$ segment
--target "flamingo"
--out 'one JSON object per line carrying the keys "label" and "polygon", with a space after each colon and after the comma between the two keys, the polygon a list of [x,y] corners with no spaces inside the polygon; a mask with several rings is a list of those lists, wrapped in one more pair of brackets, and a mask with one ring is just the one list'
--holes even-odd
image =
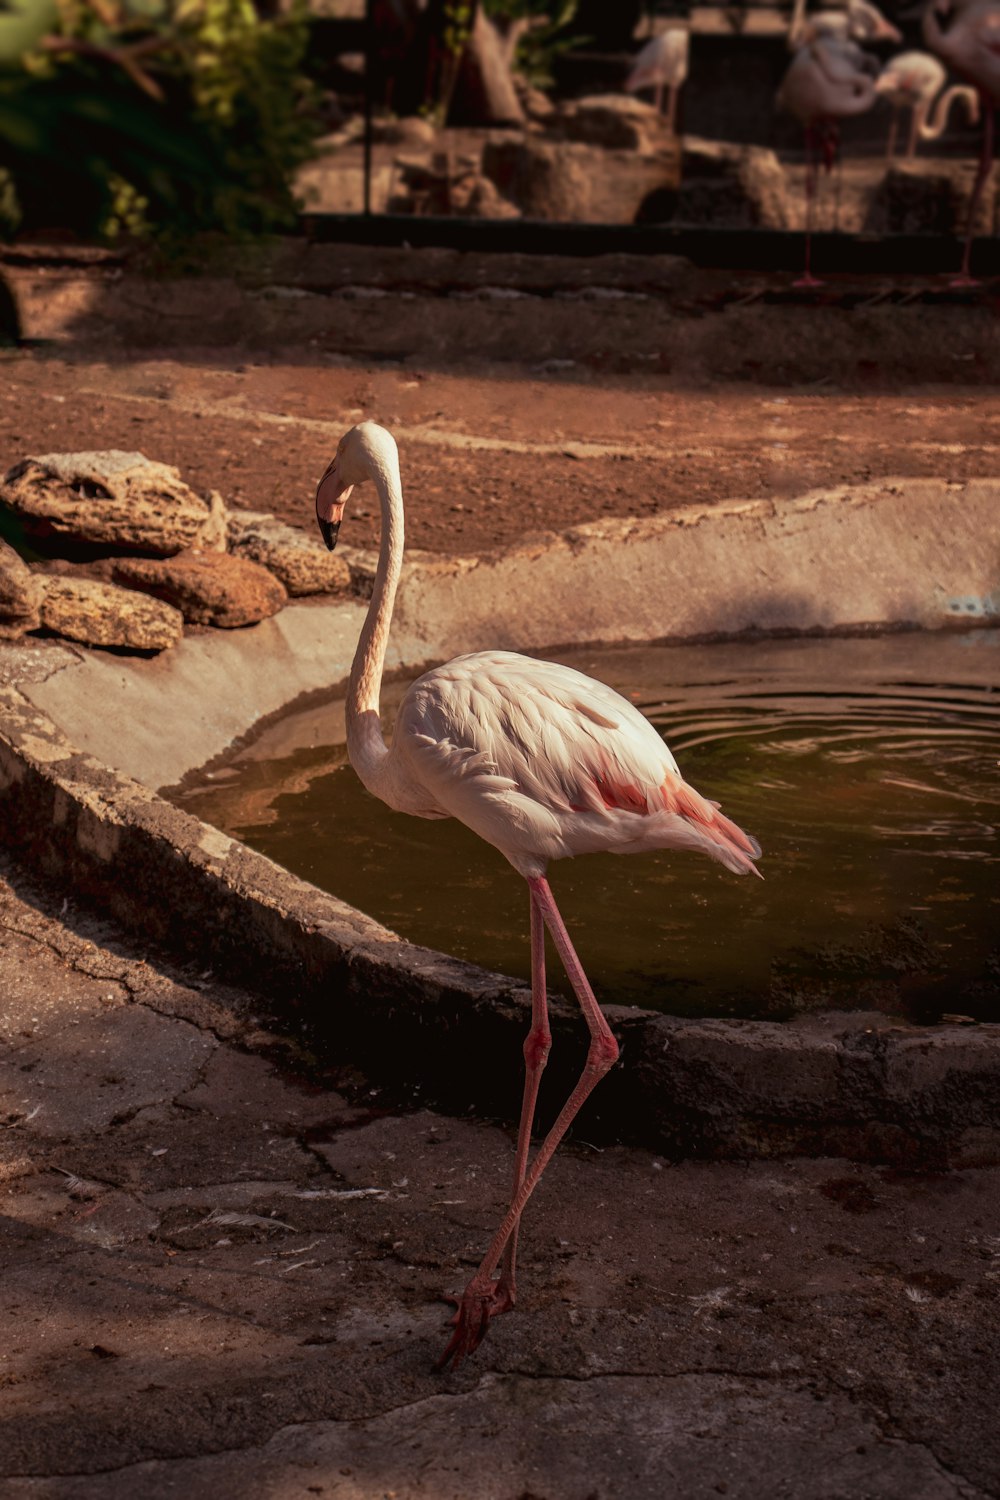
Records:
{"label": "flamingo", "polygon": [[951,107],[958,99],[965,103],[969,123],[975,123],[979,113],[978,94],[969,85],[957,84],[944,90],[947,74],[944,67],[933,55],[916,50],[901,53],[890,59],[876,81],[876,92],[889,100],[893,107],[886,157],[891,161],[894,154],[898,109],[905,106],[912,111],[906,157],[915,157],[917,141],[938,139],[946,127]]}
{"label": "flamingo", "polygon": [[657,111],[661,111],[663,91],[666,86],[668,96],[667,119],[670,132],[674,135],[678,94],[687,77],[689,56],[689,33],[685,28],[671,27],[653,37],[636,56],[625,84],[626,91],[633,92],[649,87],[654,88],[654,104]]}
{"label": "flamingo", "polygon": [[881,41],[901,42],[903,34],[868,0],[849,0],[844,11],[827,10],[806,18],[806,0],[795,0],[792,17],[786,39],[789,50],[795,51],[822,36],[844,41],[849,40],[859,43],[873,43]]}
{"label": "flamingo", "polygon": [[993,165],[994,147],[994,114],[1000,98],[1000,4],[995,0],[933,0],[923,15],[923,38],[952,70],[967,80],[978,91],[983,115],[983,128],[980,160],[971,196],[961,269],[952,285],[967,286],[976,284],[970,273],[971,246],[979,200]]}
{"label": "flamingo", "polygon": [[805,127],[806,153],[806,193],[807,215],[804,272],[794,285],[798,287],[814,287],[820,284],[812,275],[810,265],[813,212],[819,160],[829,172],[836,158],[839,142],[839,119],[866,112],[876,100],[874,73],[878,64],[853,42],[821,34],[799,50],[788,68],[777,95],[778,106],[795,115]]}
{"label": "flamingo", "polygon": [[[648,720],[631,704],[605,685],[569,668],[497,649],[460,656],[418,678],[402,698],[390,748],[380,728],[379,696],[390,621],[403,553],[403,506],[397,447],[389,431],[368,420],[346,432],[316,491],[316,513],[323,541],[333,549],[352,487],[371,479],[381,506],[381,538],[373,593],[352,666],[346,710],[348,756],[363,785],[393,808],[428,819],[456,817],[497,848],[526,881],[529,889],[532,1021],[524,1044],[525,1076],[510,1205],[475,1274],[455,1302],[454,1331],[436,1367],[458,1364],[479,1345],[492,1318],[514,1307],[517,1237],[523,1208],[567,1129],[593,1088],[618,1059],[618,1046],[577,957],[546,877],[550,860],[600,850],[634,852],[667,847],[700,851],[736,873],[754,872],[761,847],[683,780],[674,758]],[[590,1046],[582,1073],[528,1168],[528,1154],[539,1082],[551,1045],[543,955],[547,927],[590,1031]]]}

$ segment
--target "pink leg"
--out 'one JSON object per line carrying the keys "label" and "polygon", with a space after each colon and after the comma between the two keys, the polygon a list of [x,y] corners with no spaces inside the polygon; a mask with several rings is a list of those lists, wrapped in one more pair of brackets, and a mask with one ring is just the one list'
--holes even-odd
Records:
{"label": "pink leg", "polygon": [[811,247],[816,186],[818,171],[818,148],[813,127],[806,127],[806,177],[805,182],[806,204],[805,255],[803,274],[792,284],[796,288],[813,288],[823,284],[811,274]]}
{"label": "pink leg", "polygon": [[[451,1362],[455,1367],[478,1346],[486,1332],[490,1318],[513,1303],[506,1300],[505,1268],[498,1282],[494,1277],[495,1268],[516,1235],[523,1209],[570,1124],[591,1091],[618,1059],[618,1046],[588,982],[544,876],[529,879],[532,901],[533,1026],[525,1045],[526,1073],[514,1190],[510,1206],[479,1267],[463,1292],[454,1321],[455,1331],[437,1366],[439,1370]],[[548,1053],[549,1038],[548,1025],[536,1001],[536,982],[540,976],[544,996],[544,971],[536,950],[542,950],[542,924],[548,927],[590,1031],[591,1041],[583,1073],[537,1152],[530,1170],[525,1171],[532,1118],[540,1074]],[[510,1254],[510,1290],[513,1291],[513,1250]]]}
{"label": "pink leg", "polygon": [[889,131],[887,140],[886,157],[887,162],[891,162],[894,157],[896,140],[898,128],[898,106],[893,104],[891,108],[891,115]]}
{"label": "pink leg", "polygon": [[[533,891],[530,892],[530,910],[532,995],[532,1027],[524,1043],[525,1077],[521,1116],[519,1126],[512,1196],[516,1195],[524,1182],[541,1074],[547,1062],[551,1044],[545,977],[544,920]],[[515,1268],[518,1233],[520,1225],[518,1221],[513,1229],[504,1251],[501,1273],[497,1286],[498,1306],[494,1312],[506,1311],[515,1305]]]}
{"label": "pink leg", "polygon": [[668,128],[671,135],[676,135],[676,118],[677,114],[678,90],[677,86],[671,84],[668,88],[668,107],[667,112]]}
{"label": "pink leg", "polygon": [[979,166],[970,201],[967,233],[965,240],[961,270],[949,285],[956,287],[974,286],[980,284],[970,274],[971,248],[979,202],[984,187],[992,168],[993,158],[994,107],[991,99],[981,93],[980,97],[984,115],[982,145]]}

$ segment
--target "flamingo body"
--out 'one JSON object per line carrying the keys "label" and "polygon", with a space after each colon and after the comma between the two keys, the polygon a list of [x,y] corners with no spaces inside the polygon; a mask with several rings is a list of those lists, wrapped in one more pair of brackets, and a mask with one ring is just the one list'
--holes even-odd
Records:
{"label": "flamingo body", "polygon": [[680,87],[687,78],[689,57],[689,34],[686,29],[673,27],[660,33],[647,42],[636,56],[625,84],[626,91],[634,92],[647,87],[667,86]]}
{"label": "flamingo body", "polygon": [[[946,127],[951,104],[958,99],[964,102],[971,123],[978,119],[978,97],[976,91],[967,85],[954,85],[942,93],[947,77],[946,69],[937,58],[926,52],[915,50],[897,54],[883,68],[875,84],[877,93],[888,100],[893,107],[893,120],[886,154],[891,160],[895,139],[896,110],[907,107],[912,113],[907,150],[907,157],[914,157],[918,140],[938,139]],[[931,120],[932,105],[935,117]]]}
{"label": "flamingo body", "polygon": [[602,851],[623,853],[670,847],[701,851],[739,874],[750,870],[760,848],[683,781],[673,756],[649,721],[632,704],[604,684],[568,667],[504,651],[487,651],[459,657],[421,677],[407,692],[398,713],[392,745],[375,791],[397,809],[426,817],[456,817],[497,848],[524,877],[543,876],[551,860]]}
{"label": "flamingo body", "polygon": [[1000,3],[996,0],[933,0],[924,13],[922,23],[924,38],[930,48],[955,72],[978,90],[982,106],[983,124],[980,160],[971,195],[961,269],[955,281],[956,286],[974,284],[970,272],[971,245],[980,198],[993,165],[994,151],[994,114],[1000,99]]}
{"label": "flamingo body", "polygon": [[874,74],[878,65],[854,43],[828,36],[821,36],[803,47],[795,54],[779,89],[777,104],[808,126],[861,114],[871,108],[876,98]]}
{"label": "flamingo body", "polygon": [[[491,1319],[515,1306],[515,1256],[522,1212],[547,1163],[588,1095],[617,1059],[619,1049],[570,941],[545,875],[550,860],[601,850],[628,852],[667,847],[701,851],[736,873],[754,872],[760,846],[683,781],[676,763],[654,728],[633,705],[605,685],[569,668],[505,651],[485,651],[459,657],[419,678],[403,696],[390,748],[383,739],[379,719],[379,692],[403,548],[403,506],[396,444],[387,430],[367,421],[345,435],[316,492],[317,520],[328,547],[334,546],[353,484],[373,480],[379,495],[382,520],[379,559],[372,597],[353,663],[346,707],[348,754],[364,786],[395,809],[426,818],[456,817],[498,848],[527,881],[530,897],[532,1025],[524,1045],[525,1079],[510,1205],[479,1266],[457,1303],[453,1335],[438,1365],[457,1364],[477,1347]],[[539,1081],[551,1044],[545,977],[545,930],[551,935],[591,1034],[585,1069],[530,1163],[528,1157]]]}
{"label": "flamingo body", "polygon": [[671,26],[648,41],[635,58],[625,84],[626,91],[635,92],[645,88],[653,88],[656,109],[661,109],[663,92],[667,89],[668,101],[667,115],[670,129],[674,130],[676,115],[677,96],[688,74],[690,40],[688,30]]}

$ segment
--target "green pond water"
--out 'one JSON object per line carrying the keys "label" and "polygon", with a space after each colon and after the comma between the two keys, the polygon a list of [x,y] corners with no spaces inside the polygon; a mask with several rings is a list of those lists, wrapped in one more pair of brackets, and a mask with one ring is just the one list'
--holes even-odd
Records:
{"label": "green pond water", "polygon": [[[593,855],[552,865],[551,883],[599,998],[678,1014],[788,1018],[809,1009],[875,1009],[929,1024],[953,1015],[1000,1021],[1000,632],[978,632],[670,648],[580,650],[553,656],[606,681],[637,703],[669,742],[687,779],[761,841],[763,881],[737,877],[697,855],[667,851],[631,856]],[[524,979],[528,974],[528,903],[525,885],[499,854],[458,823],[424,821],[393,813],[364,791],[345,759],[342,703],[288,716],[227,764],[187,785],[175,801],[414,941]],[[384,695],[386,732],[405,684],[388,684]],[[551,980],[565,986],[553,958]]]}

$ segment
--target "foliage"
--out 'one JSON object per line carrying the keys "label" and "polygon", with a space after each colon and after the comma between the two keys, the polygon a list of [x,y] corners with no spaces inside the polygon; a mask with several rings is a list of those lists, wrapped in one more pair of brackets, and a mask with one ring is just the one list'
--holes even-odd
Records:
{"label": "foliage", "polygon": [[516,36],[516,44],[512,63],[515,69],[537,87],[551,84],[552,59],[559,53],[579,43],[580,39],[565,34],[577,11],[578,0],[483,0],[484,12],[503,34]]}
{"label": "foliage", "polygon": [[309,156],[316,129],[300,67],[308,36],[303,7],[274,21],[260,21],[251,0],[0,0],[0,234],[15,211],[23,231],[57,227],[105,237],[146,234],[177,238],[202,229],[249,235],[289,227],[296,213],[290,185],[291,173]]}

